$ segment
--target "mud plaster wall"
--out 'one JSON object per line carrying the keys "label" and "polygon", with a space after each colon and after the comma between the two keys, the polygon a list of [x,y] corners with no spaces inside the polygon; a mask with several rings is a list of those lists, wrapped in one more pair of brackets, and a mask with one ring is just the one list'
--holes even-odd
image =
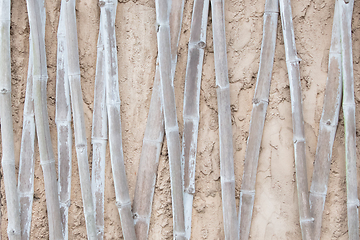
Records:
{"label": "mud plaster wall", "polygon": [[[251,239],[301,239],[298,211],[293,153],[290,96],[282,33],[279,20],[275,59],[268,110],[265,125],[257,176],[255,203],[251,231]],[[154,1],[141,0],[118,3],[116,25],[117,34],[119,77],[124,152],[130,195],[133,196],[146,121],[149,107],[157,54]],[[245,0],[241,1],[227,0],[225,3],[229,74],[230,83],[237,203],[238,204],[246,145],[259,60],[262,32],[264,0]],[[293,0],[292,5],[297,49],[300,58],[301,80],[307,147],[307,162],[309,181],[311,177],[324,94],[334,6],[334,0]],[[219,149],[218,128],[211,21],[211,13],[209,20],[200,101],[200,121],[196,175],[196,189],[193,212],[192,239],[224,239],[222,219],[219,167]],[[25,0],[13,0],[12,5],[11,31],[12,83],[13,120],[15,137],[16,165],[18,171],[18,165],[29,48],[29,27]],[[77,0],[77,20],[82,86],[90,162],[92,158],[90,140],[93,104],[96,51],[100,13],[96,0]],[[322,234],[322,239],[347,239],[347,228],[343,118],[341,114],[334,146],[327,198],[324,212]],[[172,223],[170,185],[166,140],[160,158],[150,229],[150,239],[172,239]],[[48,104],[50,127],[54,151],[56,154],[55,97],[56,57],[56,37],[60,8],[60,0],[52,1],[46,0],[46,45],[48,69]],[[186,0],[178,55],[178,62],[175,79],[176,102],[180,133],[183,126],[182,116],[184,81],[193,0]],[[37,152],[36,157],[35,182],[31,239],[48,239],[48,228],[43,176]],[[71,204],[69,214],[69,239],[86,239],[86,234],[76,157],[73,151]],[[106,165],[105,204],[105,239],[122,239],[120,222],[116,206],[110,164]],[[353,24],[353,38],[356,115],[360,117],[360,40],[360,3],[355,1]],[[1,178],[1,236],[6,240],[7,214],[3,180]],[[356,127],[360,129],[359,119]]]}

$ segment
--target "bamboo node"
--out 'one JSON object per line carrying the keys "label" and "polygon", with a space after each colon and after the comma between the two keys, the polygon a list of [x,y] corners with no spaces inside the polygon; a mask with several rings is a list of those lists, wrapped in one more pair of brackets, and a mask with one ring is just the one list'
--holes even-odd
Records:
{"label": "bamboo node", "polygon": [[300,138],[298,139],[293,139],[294,144],[299,143],[305,143],[305,139],[304,138]]}
{"label": "bamboo node", "polygon": [[304,218],[306,219],[301,219],[300,222],[303,223],[310,222],[314,222],[314,218]]}
{"label": "bamboo node", "polygon": [[310,189],[310,194],[313,195],[319,196],[323,197],[326,196],[326,192],[322,192],[312,191]]}
{"label": "bamboo node", "polygon": [[129,201],[130,202],[121,203],[120,201],[116,201],[116,203],[115,203],[117,207],[117,208],[122,209],[124,207],[131,206],[131,202]]}
{"label": "bamboo node", "polygon": [[298,62],[303,61],[301,59],[296,56],[292,59],[286,60],[286,62],[291,64],[296,63],[300,63]]}
{"label": "bamboo node", "polygon": [[252,103],[256,105],[256,104],[263,103],[269,103],[269,100],[267,99],[262,99],[254,98],[252,101]]}
{"label": "bamboo node", "polygon": [[40,165],[43,166],[53,164],[55,164],[55,160],[53,159],[51,160],[45,161],[41,161]]}
{"label": "bamboo node", "polygon": [[243,194],[250,195],[251,196],[255,196],[255,190],[241,190],[240,193]]}
{"label": "bamboo node", "polygon": [[192,186],[187,187],[185,188],[185,192],[189,194],[194,195],[195,191],[195,188]]}
{"label": "bamboo node", "polygon": [[1,94],[6,94],[11,92],[12,91],[6,88],[2,88],[0,91]]}
{"label": "bamboo node", "polygon": [[79,152],[79,153],[83,153],[85,150],[87,146],[84,144],[78,144],[77,143],[76,148]]}
{"label": "bamboo node", "polygon": [[103,137],[92,137],[92,144],[97,143],[103,143],[107,142],[107,139],[109,138]]}
{"label": "bamboo node", "polygon": [[347,206],[354,206],[359,207],[360,205],[359,199],[357,199],[355,200],[347,201]]}
{"label": "bamboo node", "polygon": [[63,202],[61,202],[59,203],[61,207],[68,208],[70,207],[71,203],[70,199],[68,200],[67,200]]}

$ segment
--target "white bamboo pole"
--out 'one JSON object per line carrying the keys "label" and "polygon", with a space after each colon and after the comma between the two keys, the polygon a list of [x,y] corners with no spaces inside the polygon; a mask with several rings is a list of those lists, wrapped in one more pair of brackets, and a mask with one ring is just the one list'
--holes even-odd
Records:
{"label": "white bamboo pole", "polygon": [[131,202],[127,182],[124,161],[122,143],[121,117],[120,114],[120,101],[118,77],[118,69],[116,44],[115,23],[117,0],[107,0],[105,1],[100,1],[101,14],[100,16],[101,20],[100,31],[103,38],[104,50],[104,63],[106,86],[106,100],[109,128],[109,141],[111,161],[115,188],[116,202],[120,216],[122,229],[125,240],[135,240],[136,238],[133,217],[132,219]]}
{"label": "white bamboo pole", "polygon": [[358,210],[359,202],[357,188],[356,147],[356,125],[355,110],[354,87],[353,65],[352,50],[351,27],[354,0],[338,0],[340,8],[340,29],[342,57],[343,100],[342,104],[343,108],[345,131],[345,146],[346,168],[347,196],[348,235],[350,240],[359,240],[359,215]]}
{"label": "white bamboo pole", "polygon": [[77,155],[83,204],[88,239],[96,239],[96,227],[92,193],[88,160],[87,145],[82,95],[80,73],[77,32],[75,8],[75,0],[62,0],[62,4],[64,4],[65,17],[65,33],[68,62],[68,74],[70,90],[74,126],[75,144]]}
{"label": "white bamboo pole", "polygon": [[279,11],[278,0],[267,0],[265,4],[263,31],[263,35],[259,67],[253,103],[253,107],[250,125],[249,135],[246,152],[243,177],[240,194],[239,214],[240,234],[240,239],[245,240],[249,239],[254,202],[257,169],[262,137],[269,97],[275,51],[277,27]]}
{"label": "white bamboo pole", "polygon": [[105,85],[104,66],[104,48],[100,30],[99,33],[97,48],[97,57],[95,81],[94,100],[93,122],[92,127],[92,142],[93,150],[92,173],[92,186],[95,214],[97,237],[98,240],[102,240],[104,236],[104,198],[105,176],[106,149],[107,141],[107,122],[106,99]]}
{"label": "white bamboo pole", "polygon": [[62,220],[62,230],[65,239],[68,239],[68,212],[70,205],[71,183],[71,174],[72,144],[71,115],[70,98],[69,87],[68,70],[67,55],[65,34],[64,15],[64,7],[62,4],[61,9],[57,35],[58,39],[57,54],[57,68],[56,91],[56,112],[55,121],[57,126],[58,146],[58,178],[60,209]]}
{"label": "white bamboo pole", "polygon": [[[138,239],[147,239],[149,229],[153,197],[156,180],[156,175],[164,134],[164,115],[161,103],[161,93],[160,76],[158,64],[158,58],[157,61],[156,70],[147,123],[143,141],[142,153],[141,154],[133,204],[133,209],[135,224],[135,231]],[[171,8],[170,17],[172,64],[172,81],[174,81],[174,75],[176,68],[178,44],[179,43],[184,5],[184,0],[180,0],[178,1],[174,1]]]}
{"label": "white bamboo pole", "polygon": [[222,198],[223,218],[225,238],[227,240],[234,240],[239,238],[239,230],[236,207],[235,194],[235,184],[234,165],[233,154],[232,131],[231,113],[230,106],[230,95],[228,73],[226,44],[225,25],[224,2],[223,0],[211,0],[213,35],[215,69],[217,92],[219,130],[220,148],[220,170],[221,180]]}
{"label": "white bamboo pole", "polygon": [[199,118],[199,107],[201,83],[203,61],[204,57],[204,49],[206,45],[206,32],[208,19],[209,5],[209,1],[199,0],[195,0],[193,8],[190,36],[188,47],[188,55],[185,79],[184,102],[183,113],[184,125],[182,145],[182,154],[184,186],[184,206],[186,238],[190,240],[191,234],[191,226],[193,202],[193,196],[195,192],[195,172],[198,134]]}
{"label": "white bamboo pole", "polygon": [[37,0],[27,0],[30,28],[31,28],[30,32],[33,45],[31,46],[33,49],[33,92],[36,127],[38,140],[41,164],[43,169],[47,207],[49,226],[49,239],[63,239],[61,221],[58,193],[56,178],[56,173],[54,156],[51,141],[49,126],[46,100],[47,70],[45,45],[43,25],[45,19],[41,19],[41,12],[46,10],[43,1]]}
{"label": "white bamboo pole", "polygon": [[325,92],[323,108],[320,124],[317,147],[315,158],[314,168],[310,192],[309,199],[311,212],[314,218],[314,228],[313,239],[320,240],[321,232],[322,218],[327,190],[331,161],[333,143],[334,143],[341,103],[342,93],[341,56],[340,33],[339,5],[337,0],[335,6],[332,32],[332,36],[329,56],[328,73]]}
{"label": "white bamboo pole", "polygon": [[0,104],[1,126],[2,150],[2,164],[4,179],[5,190],[8,219],[8,224],[7,231],[9,239],[20,239],[21,237],[19,199],[17,189],[15,169],[14,143],[11,102],[11,51],[10,46],[11,0],[1,0],[0,5],[1,18],[0,25],[0,57],[1,61],[0,70]]}
{"label": "white bamboo pole", "polygon": [[186,239],[185,234],[184,212],[183,195],[181,164],[181,150],[178,125],[176,113],[175,98],[174,89],[172,79],[172,65],[170,29],[170,18],[171,0],[156,0],[156,16],[158,27],[157,32],[160,81],[162,97],[162,103],[164,111],[165,129],[167,138],[169,158],[171,186],[173,221],[173,239]]}
{"label": "white bamboo pole", "polygon": [[300,60],[297,56],[294,32],[293,26],[290,0],[280,0],[280,9],[285,48],[286,60],[290,85],[293,131],[293,138],[295,162],[296,178],[298,197],[300,223],[302,235],[302,240],[313,239],[313,219],[310,212],[308,187],[306,163],[306,159],[305,155],[306,149],[304,130],[301,89],[299,64]]}

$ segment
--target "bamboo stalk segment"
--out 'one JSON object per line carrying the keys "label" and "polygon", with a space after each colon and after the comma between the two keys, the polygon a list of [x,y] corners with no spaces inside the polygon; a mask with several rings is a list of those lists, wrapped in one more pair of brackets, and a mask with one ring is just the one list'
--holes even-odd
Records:
{"label": "bamboo stalk segment", "polygon": [[165,129],[167,138],[170,169],[171,189],[172,199],[173,221],[173,239],[185,239],[185,233],[184,212],[182,179],[181,164],[181,150],[178,125],[176,113],[175,96],[172,78],[171,48],[170,27],[170,18],[171,0],[156,0],[156,16],[158,27],[157,35],[158,45],[158,51],[159,67],[162,99],[162,103],[164,111]]}
{"label": "bamboo stalk segment", "polygon": [[80,72],[77,32],[75,9],[75,0],[63,0],[65,15],[65,33],[68,64],[68,74],[70,90],[74,126],[75,144],[77,156],[82,196],[88,239],[96,239],[96,233],[95,218],[92,194],[88,160],[87,146],[85,126],[82,93],[81,89]]}
{"label": "bamboo stalk segment", "polygon": [[61,221],[56,174],[54,155],[53,153],[49,128],[48,116],[46,100],[47,70],[45,44],[43,27],[45,19],[41,19],[42,12],[45,12],[45,7],[43,1],[37,0],[27,0],[28,14],[29,14],[30,32],[32,41],[33,55],[33,90],[34,104],[36,128],[38,140],[40,156],[40,160],[43,170],[45,186],[46,199],[49,225],[49,239],[63,239]]}
{"label": "bamboo stalk segment", "polygon": [[59,191],[60,209],[62,220],[62,230],[65,239],[68,239],[68,212],[70,205],[71,183],[71,176],[72,144],[71,115],[70,99],[67,55],[64,19],[64,5],[61,6],[59,25],[58,28],[57,65],[56,94],[56,112],[55,121],[57,126],[58,146],[58,159]]}
{"label": "bamboo stalk segment", "polygon": [[[164,134],[164,115],[161,100],[161,89],[159,67],[157,58],[157,63],[155,76],[147,123],[143,141],[143,144],[136,184],[133,206],[133,210],[135,223],[135,231],[138,239],[147,239],[149,229],[153,196],[156,182],[157,170]],[[172,80],[173,82],[176,68],[178,43],[179,43],[184,5],[184,0],[179,1],[174,1],[171,8],[170,16],[170,21],[172,61]]]}
{"label": "bamboo stalk segment", "polygon": [[232,128],[230,104],[230,95],[228,73],[226,44],[225,25],[224,4],[224,0],[211,0],[213,34],[215,69],[217,92],[219,130],[220,148],[220,174],[221,178],[222,200],[223,216],[225,239],[229,239],[233,240],[239,238],[239,230],[237,216],[235,197],[235,183],[234,166],[233,153],[232,132]]}
{"label": "bamboo stalk segment", "polygon": [[114,182],[116,199],[116,203],[119,211],[124,238],[127,240],[136,239],[134,224],[131,209],[131,202],[127,182],[124,161],[122,143],[122,136],[120,110],[120,102],[118,76],[118,70],[115,27],[115,22],[117,1],[115,0],[100,1],[101,13],[101,23],[100,30],[103,37],[104,50],[106,89],[106,101],[109,126],[109,140],[111,160]]}
{"label": "bamboo stalk segment", "polygon": [[92,142],[93,150],[92,173],[92,189],[93,193],[95,214],[97,237],[98,240],[102,240],[104,236],[104,198],[105,176],[106,149],[107,141],[107,122],[106,99],[105,85],[104,66],[104,48],[100,31],[99,32],[97,51],[97,57],[95,81],[94,102],[93,120],[92,129]]}
{"label": "bamboo stalk segment", "polygon": [[2,0],[0,3],[1,18],[0,25],[0,58],[2,63],[0,66],[0,104],[1,126],[2,150],[2,164],[4,179],[5,191],[7,208],[8,220],[7,234],[9,239],[21,239],[20,218],[19,202],[16,179],[15,168],[14,142],[12,117],[11,98],[11,51],[10,46],[11,0]]}
{"label": "bamboo stalk segment", "polygon": [[190,240],[191,234],[191,226],[193,198],[195,191],[195,172],[198,134],[199,118],[199,109],[200,93],[203,61],[204,57],[204,50],[206,43],[206,32],[208,19],[209,1],[199,0],[195,0],[193,8],[191,28],[190,35],[188,55],[185,79],[184,102],[183,114],[184,126],[182,148],[182,160],[184,168],[183,172],[184,184],[184,206],[186,238]]}
{"label": "bamboo stalk segment", "polygon": [[343,96],[343,101],[342,103],[344,116],[345,134],[345,147],[346,169],[347,195],[347,205],[348,227],[348,231],[349,239],[354,240],[359,239],[359,217],[358,208],[359,204],[357,188],[356,147],[356,127],[355,110],[354,87],[353,65],[352,50],[351,25],[354,1],[352,0],[345,2],[342,0],[338,0],[340,8],[340,32],[341,40],[342,62]]}
{"label": "bamboo stalk segment", "polygon": [[245,158],[244,172],[240,194],[239,218],[240,228],[240,239],[244,240],[249,238],[252,217],[254,202],[257,169],[263,131],[268,103],[269,99],[270,87],[274,59],[276,40],[277,26],[279,11],[278,0],[267,0],[265,4],[263,31],[263,35],[260,58],[259,68],[253,103],[253,109],[250,124],[249,137],[247,142],[247,146]]}
{"label": "bamboo stalk segment", "polygon": [[312,239],[313,235],[313,219],[310,211],[309,198],[307,175],[306,160],[305,154],[306,148],[304,130],[301,89],[299,64],[300,60],[297,56],[294,32],[293,26],[290,0],[280,0],[280,9],[282,26],[283,32],[287,67],[290,86],[293,132],[294,153],[295,159],[296,180],[297,186],[300,222],[302,235],[302,239]]}
{"label": "bamboo stalk segment", "polygon": [[321,233],[322,218],[327,190],[332,154],[332,149],[335,137],[337,127],[342,95],[342,78],[340,34],[339,4],[336,0],[335,7],[330,50],[329,55],[328,74],[325,93],[322,116],[321,117],[315,161],[313,174],[309,198],[311,211],[314,218],[314,235],[313,239],[320,239]]}

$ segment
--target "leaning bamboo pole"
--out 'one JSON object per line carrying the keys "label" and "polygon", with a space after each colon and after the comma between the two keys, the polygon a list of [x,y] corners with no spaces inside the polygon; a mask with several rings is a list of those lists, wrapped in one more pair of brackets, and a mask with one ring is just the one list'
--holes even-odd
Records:
{"label": "leaning bamboo pole", "polygon": [[279,11],[278,0],[267,0],[265,5],[263,31],[263,35],[260,58],[259,68],[253,103],[253,109],[250,124],[249,137],[247,142],[243,178],[240,193],[239,215],[240,233],[240,239],[244,240],[249,238],[254,202],[257,169],[263,131],[268,103],[275,51],[277,26]]}
{"label": "leaning bamboo pole", "polygon": [[343,102],[342,102],[344,118],[345,132],[345,146],[346,168],[347,196],[348,235],[350,240],[355,240],[359,239],[359,217],[358,208],[359,204],[357,188],[356,147],[356,125],[355,110],[354,87],[353,65],[352,50],[351,27],[354,0],[344,1],[346,0],[338,0],[340,8],[340,33],[341,39],[343,88]]}
{"label": "leaning bamboo pole", "polygon": [[78,162],[82,197],[83,201],[84,212],[88,239],[96,239],[96,227],[94,210],[89,168],[88,160],[87,145],[82,94],[81,87],[80,70],[77,33],[75,7],[75,0],[62,0],[62,4],[64,4],[65,32],[67,54],[68,66],[68,75],[70,90],[74,126],[75,144]]}
{"label": "leaning bamboo pole", "polygon": [[46,20],[41,18],[41,12],[46,10],[43,1],[37,0],[27,0],[27,4],[29,17],[30,31],[32,41],[33,55],[33,91],[36,129],[38,140],[40,156],[40,161],[43,169],[47,207],[49,227],[49,239],[63,239],[61,221],[57,184],[56,179],[56,173],[54,156],[52,148],[49,126],[46,100],[47,70],[45,44],[43,23]]}
{"label": "leaning bamboo pole", "polygon": [[174,88],[172,80],[173,72],[172,74],[171,51],[170,24],[170,18],[171,0],[155,0],[156,10],[156,18],[158,26],[157,32],[158,52],[160,79],[162,97],[162,103],[164,112],[165,130],[167,138],[170,169],[170,171],[172,202],[173,224],[173,239],[186,239],[185,234],[184,212],[182,179],[181,164],[181,150],[178,125],[176,113],[175,97]]}
{"label": "leaning bamboo pole", "polygon": [[225,239],[228,240],[234,240],[239,238],[239,230],[236,207],[235,194],[235,184],[234,165],[233,154],[232,131],[231,113],[230,106],[230,95],[228,73],[226,44],[225,25],[224,2],[223,0],[211,0],[213,35],[215,70],[217,91],[218,113],[219,128],[220,150],[220,172],[221,178],[222,200],[223,216]]}
{"label": "leaning bamboo pole", "polygon": [[121,221],[122,230],[125,240],[135,240],[136,238],[133,217],[132,218],[131,203],[127,182],[124,161],[122,143],[122,135],[120,109],[120,101],[118,75],[117,51],[116,46],[115,21],[116,14],[117,0],[100,1],[101,16],[100,14],[101,21],[100,30],[102,36],[104,47],[104,59],[106,100],[109,128],[109,141],[111,161],[115,189],[116,201]]}
{"label": "leaning bamboo pole", "polygon": [[193,8],[190,36],[188,47],[188,55],[185,79],[184,101],[183,114],[184,125],[182,147],[182,154],[184,186],[184,208],[185,222],[186,238],[190,240],[191,234],[191,229],[193,197],[195,192],[195,172],[198,134],[199,118],[199,107],[201,83],[203,59],[204,59],[204,49],[206,45],[206,35],[209,7],[209,1],[199,0],[195,0]]}
{"label": "leaning bamboo pole", "polygon": [[342,95],[341,55],[340,34],[339,4],[336,0],[335,6],[332,32],[332,36],[329,56],[328,73],[325,92],[322,116],[321,116],[317,147],[315,158],[314,168],[309,198],[311,212],[314,218],[314,228],[313,239],[317,240],[320,239],[321,233],[322,218],[327,190],[332,154],[332,149],[335,137],[337,127]]}
{"label": "leaning bamboo pole", "polygon": [[308,239],[312,239],[313,235],[313,219],[311,215],[309,203],[309,197],[307,176],[306,161],[305,153],[306,149],[304,130],[304,125],[302,105],[300,74],[299,64],[300,60],[297,55],[291,9],[291,4],[290,0],[280,0],[280,9],[282,26],[284,38],[284,42],[289,81],[290,83],[291,105],[292,112],[293,134],[293,138],[295,162],[296,178],[298,197],[300,223],[302,235],[302,239],[306,240]]}
{"label": "leaning bamboo pole", "polygon": [[104,236],[104,198],[105,176],[106,149],[107,143],[107,134],[108,136],[107,126],[106,95],[105,88],[104,65],[104,48],[100,30],[99,33],[97,48],[97,56],[95,80],[94,101],[93,121],[92,128],[92,144],[93,150],[92,173],[92,186],[95,214],[97,237],[98,240],[102,240]]}
{"label": "leaning bamboo pole", "polygon": [[1,61],[0,68],[0,104],[1,126],[2,152],[2,164],[4,179],[5,190],[8,219],[8,224],[7,231],[9,239],[21,239],[19,201],[16,183],[15,163],[14,144],[11,101],[11,51],[10,46],[11,0],[2,0],[0,3],[1,18],[0,25],[0,57]]}
{"label": "leaning bamboo pole", "polygon": [[71,183],[71,176],[72,144],[71,115],[70,99],[68,73],[68,68],[64,19],[64,6],[61,4],[60,16],[57,37],[58,41],[57,52],[57,67],[56,90],[56,112],[55,121],[57,126],[58,148],[58,178],[60,209],[62,220],[62,230],[65,239],[68,239],[68,212],[70,205]]}
{"label": "leaning bamboo pole", "polygon": [[[152,94],[147,122],[143,141],[143,145],[140,160],[134,197],[133,209],[135,224],[135,231],[138,239],[147,239],[149,229],[153,197],[156,179],[156,175],[164,134],[164,115],[161,100],[161,89],[159,67],[157,58],[157,62]],[[176,69],[178,45],[181,31],[182,20],[184,5],[184,0],[174,1],[171,7],[170,18],[171,43],[172,61],[172,81],[174,81],[174,74]]]}

